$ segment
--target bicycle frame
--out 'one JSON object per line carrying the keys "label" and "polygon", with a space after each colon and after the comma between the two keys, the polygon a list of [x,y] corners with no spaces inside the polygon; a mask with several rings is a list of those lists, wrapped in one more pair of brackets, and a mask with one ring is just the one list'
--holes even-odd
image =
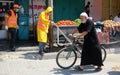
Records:
{"label": "bicycle frame", "polygon": [[[81,55],[82,47],[83,44],[77,40],[75,40],[75,37],[71,45],[67,46],[67,48],[72,49],[80,53]],[[70,57],[70,52],[69,55]],[[71,50],[70,49],[70,51],[71,51]]]}
{"label": "bicycle frame", "polygon": [[[71,67],[76,63],[77,58],[81,58],[82,49],[83,45],[79,40],[75,40],[75,38],[73,38],[72,44],[69,45],[66,45],[65,47],[58,52],[57,56],[56,56],[56,62],[59,67],[63,68],[63,69],[67,69]],[[101,46],[101,48],[104,54],[103,54],[103,59],[102,59],[103,61],[106,59],[106,51],[105,48]],[[66,61],[69,61],[70,60],[70,64],[68,63],[66,64]],[[60,56],[62,56],[62,59],[64,59],[65,61],[62,60],[58,60],[61,59],[61,57]],[[64,63],[65,62],[65,64],[61,64],[61,61]],[[62,53],[64,54],[62,55]],[[67,65],[66,67],[65,65]],[[72,57],[72,60],[71,60]],[[79,55],[80,55],[80,56]],[[65,58],[65,59],[64,58]],[[59,62],[60,61],[60,62]]]}

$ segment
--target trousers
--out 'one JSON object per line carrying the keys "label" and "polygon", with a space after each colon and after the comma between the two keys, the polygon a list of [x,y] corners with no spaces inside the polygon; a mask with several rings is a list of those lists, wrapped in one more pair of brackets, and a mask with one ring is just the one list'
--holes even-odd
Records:
{"label": "trousers", "polygon": [[39,42],[39,51],[43,52],[44,51],[46,50],[46,43],[42,42]]}
{"label": "trousers", "polygon": [[10,35],[9,44],[9,48],[11,49],[15,48],[15,44],[16,40],[17,29],[15,28],[8,28],[8,31]]}

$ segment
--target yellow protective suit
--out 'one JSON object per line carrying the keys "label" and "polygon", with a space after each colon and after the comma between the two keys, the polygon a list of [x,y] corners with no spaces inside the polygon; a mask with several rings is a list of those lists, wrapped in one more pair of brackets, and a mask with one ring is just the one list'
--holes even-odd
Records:
{"label": "yellow protective suit", "polygon": [[[47,41],[47,33],[49,28],[50,22],[48,12],[52,12],[52,8],[50,7],[47,8],[47,9],[39,14],[38,18],[37,31],[37,36],[38,42],[42,42],[46,43]],[[39,24],[43,24],[44,26],[43,27],[39,27]]]}

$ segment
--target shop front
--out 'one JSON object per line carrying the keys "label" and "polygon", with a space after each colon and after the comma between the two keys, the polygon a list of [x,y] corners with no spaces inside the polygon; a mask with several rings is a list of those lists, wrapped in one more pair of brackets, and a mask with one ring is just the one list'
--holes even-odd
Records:
{"label": "shop front", "polygon": [[5,28],[5,13],[10,9],[14,2],[14,0],[0,0],[0,39],[7,39],[7,30]]}
{"label": "shop front", "polygon": [[20,40],[29,40],[29,38],[32,32],[32,34],[35,38],[35,34],[34,32],[36,28],[35,27],[37,23],[38,14],[44,10],[45,10],[46,6],[46,1],[44,0],[0,0],[0,39],[7,39],[7,30],[5,28],[5,13],[10,10],[11,7],[14,3],[19,5],[20,7],[21,5],[20,12],[18,14],[18,26],[19,26],[17,38]]}
{"label": "shop front", "polygon": [[9,11],[13,5],[15,3],[16,3],[21,6],[20,11],[18,14],[19,15],[18,20],[18,25],[19,27],[18,32],[18,36],[17,34],[18,38],[18,39],[23,40],[28,40],[29,38],[29,28],[28,30],[29,26],[28,28],[29,24],[28,21],[29,23],[29,0],[0,0],[0,39],[8,39],[8,34],[6,29],[5,28],[5,13]]}
{"label": "shop front", "polygon": [[74,20],[78,18],[79,18],[80,13],[84,11],[85,5],[85,0],[73,0],[75,1],[71,0],[53,0],[54,15],[54,21],[56,22],[62,20]]}
{"label": "shop front", "polygon": [[113,18],[117,15],[118,15],[119,12],[120,14],[120,0],[102,0],[102,20],[106,20],[109,19],[113,20]]}
{"label": "shop front", "polygon": [[18,34],[18,39],[21,40],[28,40],[29,38],[29,0],[15,0],[15,3],[21,6],[20,11],[18,14],[18,27],[19,25]]}
{"label": "shop front", "polygon": [[[100,7],[97,11],[97,8],[94,8],[98,6],[101,7],[101,5],[99,4],[94,4],[96,3],[95,0],[74,0],[76,1],[70,0],[1,0],[0,3],[1,1],[2,8],[6,8],[2,10],[4,11],[2,12],[9,10],[10,8],[10,4],[11,6],[14,2],[15,3],[19,4],[22,8],[20,9],[21,11],[17,14],[19,14],[18,21],[19,28],[18,33],[18,39],[23,40],[28,40],[31,35],[35,37],[36,35],[35,31],[36,27],[35,29],[37,22],[38,14],[44,10],[45,10],[45,9],[49,4],[50,6],[49,2],[52,2],[54,12],[53,13],[53,19],[56,23],[57,22],[61,20],[72,20],[72,21],[78,18],[79,18],[80,13],[84,11],[85,10],[85,6],[88,1],[92,2],[91,3],[90,10],[91,8],[90,16],[94,18],[96,20],[100,20],[101,18],[101,9]],[[2,30],[6,30],[4,29],[5,23],[4,26],[3,25]],[[98,14],[99,12],[99,16]],[[101,0],[100,1],[101,3]]]}

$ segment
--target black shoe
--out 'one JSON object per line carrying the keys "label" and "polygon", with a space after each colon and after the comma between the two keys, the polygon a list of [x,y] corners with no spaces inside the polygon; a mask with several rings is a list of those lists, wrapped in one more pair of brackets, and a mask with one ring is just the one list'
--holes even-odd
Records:
{"label": "black shoe", "polygon": [[102,70],[102,69],[103,68],[99,67],[94,70],[97,72],[98,72]]}
{"label": "black shoe", "polygon": [[11,51],[15,52],[15,49],[11,49]]}
{"label": "black shoe", "polygon": [[41,55],[43,55],[45,53],[41,51],[37,52]]}
{"label": "black shoe", "polygon": [[9,48],[11,49],[9,50],[14,52],[15,50],[15,48]]}
{"label": "black shoe", "polygon": [[77,71],[83,71],[82,67],[81,69],[80,66],[76,66],[73,68]]}
{"label": "black shoe", "polygon": [[43,50],[44,53],[48,53],[48,51],[47,50]]}

